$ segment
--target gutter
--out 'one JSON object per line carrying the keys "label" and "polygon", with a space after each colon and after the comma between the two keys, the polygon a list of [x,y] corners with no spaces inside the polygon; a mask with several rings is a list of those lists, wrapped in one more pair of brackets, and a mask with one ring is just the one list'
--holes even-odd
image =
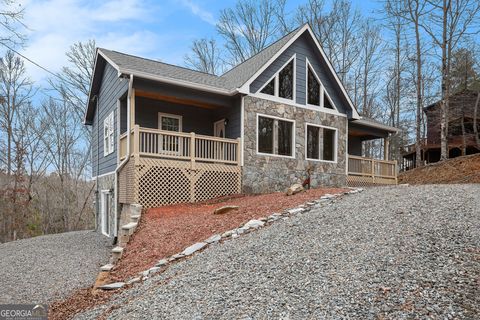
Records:
{"label": "gutter", "polygon": [[[115,170],[115,187],[114,192],[115,216],[115,223],[114,236],[116,237],[118,234],[118,176],[120,171],[130,159],[130,145],[131,123],[130,113],[131,105],[131,96],[133,85],[133,74],[130,74],[127,95],[127,137],[126,156],[118,166]],[[118,121],[120,121],[120,113],[117,117]],[[117,147],[119,153],[119,144]],[[117,133],[120,135],[120,132]]]}

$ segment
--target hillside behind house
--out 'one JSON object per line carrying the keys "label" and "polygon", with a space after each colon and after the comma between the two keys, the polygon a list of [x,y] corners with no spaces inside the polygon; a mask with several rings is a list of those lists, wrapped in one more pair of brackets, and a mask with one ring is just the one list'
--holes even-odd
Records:
{"label": "hillside behind house", "polygon": [[399,183],[418,184],[446,184],[469,183],[480,183],[480,154],[473,154],[475,155],[464,156],[435,163],[408,171],[400,173],[399,178]]}

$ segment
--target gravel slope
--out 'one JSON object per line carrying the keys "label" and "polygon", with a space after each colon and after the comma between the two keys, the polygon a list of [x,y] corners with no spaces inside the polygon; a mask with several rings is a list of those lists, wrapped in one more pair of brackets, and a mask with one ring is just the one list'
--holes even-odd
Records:
{"label": "gravel slope", "polygon": [[406,186],[369,189],[359,194],[346,196],[334,203],[274,224],[259,231],[213,246],[189,259],[175,264],[165,272],[117,295],[111,303],[78,315],[76,319],[91,319],[103,314],[112,319],[336,319],[423,319],[429,316],[436,319],[475,319],[480,317],[480,185]]}
{"label": "gravel slope", "polygon": [[46,303],[58,298],[64,297],[74,290],[92,285],[98,274],[99,266],[108,262],[111,240],[93,231],[79,231],[42,236],[0,244],[0,304],[11,303]]}

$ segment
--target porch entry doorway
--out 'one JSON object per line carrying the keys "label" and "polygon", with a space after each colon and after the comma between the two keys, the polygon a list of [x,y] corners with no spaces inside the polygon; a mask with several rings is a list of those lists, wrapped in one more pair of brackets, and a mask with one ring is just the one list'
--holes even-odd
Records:
{"label": "porch entry doorway", "polygon": [[[163,134],[159,142],[159,148],[164,154],[175,155],[180,155],[183,147],[182,139],[178,136],[175,135]],[[182,116],[173,114],[159,113],[158,116],[158,126],[160,130],[167,131],[178,132],[182,132]]]}
{"label": "porch entry doorway", "polygon": [[102,234],[107,235],[105,236],[110,236],[110,223],[109,218],[110,204],[110,191],[108,190],[102,190],[100,193],[100,226]]}
{"label": "porch entry doorway", "polygon": [[221,120],[215,122],[214,125],[214,136],[216,137],[225,138],[225,119],[221,119]]}

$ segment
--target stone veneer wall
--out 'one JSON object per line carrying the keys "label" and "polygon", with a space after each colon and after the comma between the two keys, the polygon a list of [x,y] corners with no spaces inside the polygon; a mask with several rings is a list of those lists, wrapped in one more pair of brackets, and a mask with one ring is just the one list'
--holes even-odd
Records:
{"label": "stone veneer wall", "polygon": [[[244,193],[263,193],[275,191],[285,191],[291,184],[303,182],[307,176],[307,168],[312,166],[311,187],[330,186],[346,186],[346,134],[347,118],[327,113],[293,106],[254,97],[246,96],[244,100],[244,160],[242,179],[242,188]],[[256,148],[257,113],[295,120],[295,159],[286,157],[257,155]],[[337,163],[332,163],[306,160],[305,151],[305,126],[306,122],[338,128]]]}
{"label": "stone veneer wall", "polygon": [[111,190],[109,201],[110,199],[109,208],[109,216],[110,232],[110,236],[114,236],[115,220],[114,222],[115,216],[115,211],[114,213],[115,205],[114,200],[115,178],[115,174],[111,174],[106,176],[98,177],[96,181],[98,190],[98,192],[96,195],[96,221],[97,231],[101,233],[101,227],[100,210],[101,190]]}

